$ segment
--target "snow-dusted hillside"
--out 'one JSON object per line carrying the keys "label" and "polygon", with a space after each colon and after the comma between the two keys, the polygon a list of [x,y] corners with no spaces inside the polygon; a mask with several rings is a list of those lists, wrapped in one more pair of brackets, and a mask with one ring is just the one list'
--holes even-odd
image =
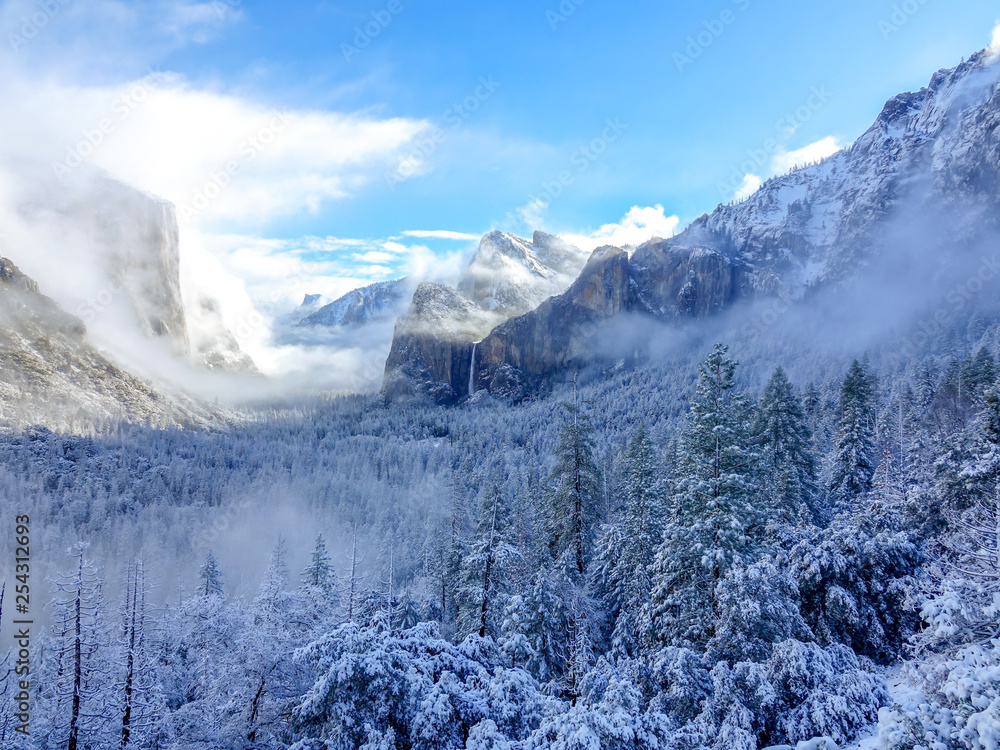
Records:
{"label": "snow-dusted hillside", "polygon": [[353,290],[333,301],[316,309],[318,299],[318,295],[309,295],[300,308],[298,326],[316,326],[333,327],[358,326],[388,320],[400,314],[413,287],[411,281],[405,277],[395,280],[379,282]]}
{"label": "snow-dusted hillside", "polygon": [[674,238],[655,244],[677,250],[711,247],[748,266],[756,289],[798,296],[809,286],[850,275],[899,242],[910,243],[913,254],[924,250],[920,245],[961,244],[995,231],[1000,219],[1000,180],[996,166],[1000,158],[1000,146],[994,133],[1000,125],[1000,63],[984,50],[953,69],[935,72],[927,87],[891,98],[870,128],[849,147],[820,162],[769,180],[747,199],[735,205],[721,206]]}
{"label": "snow-dusted hillside", "polygon": [[39,292],[39,286],[6,258],[0,258],[0,420],[10,425],[44,424],[59,429],[85,429],[101,420],[123,420],[165,425],[204,425],[214,421],[206,409],[186,398],[165,395],[115,364],[87,343],[85,326],[80,319],[66,313],[53,301]]}

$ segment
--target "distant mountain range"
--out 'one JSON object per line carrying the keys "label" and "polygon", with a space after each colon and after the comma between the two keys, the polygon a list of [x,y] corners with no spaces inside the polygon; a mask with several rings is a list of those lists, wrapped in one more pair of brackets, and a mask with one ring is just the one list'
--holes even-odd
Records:
{"label": "distant mountain range", "polygon": [[[914,278],[943,276],[1000,234],[1000,64],[984,50],[953,69],[936,72],[926,88],[890,98],[870,128],[849,147],[822,161],[768,180],[747,200],[719,206],[670,239],[652,239],[634,250],[603,246],[588,254],[553,235],[535,231],[530,240],[500,231],[488,232],[453,286],[405,278],[368,285],[327,303],[313,294],[278,326],[287,343],[326,343],[380,352],[388,345],[381,388],[387,399],[428,398],[439,403],[454,404],[482,391],[516,401],[537,394],[570,371],[624,356],[643,357],[641,346],[620,335],[621,351],[606,352],[608,325],[635,329],[643,320],[674,328],[773,299],[790,307],[880,271]],[[93,250],[97,272],[148,338],[166,340],[176,355],[205,369],[257,372],[224,322],[219,303],[209,294],[185,301],[181,294],[179,235],[174,206],[99,173],[75,188],[47,182],[20,197],[19,214]],[[3,305],[0,346],[3,419],[27,413],[50,394],[98,415],[172,419],[189,408],[126,372],[86,341],[87,309],[63,312],[18,267],[37,263],[30,247],[5,242],[0,282]]]}
{"label": "distant mountain range", "polygon": [[295,325],[302,327],[338,327],[361,326],[394,318],[399,314],[401,306],[405,305],[408,295],[412,294],[413,286],[407,277],[394,280],[379,282],[353,290],[325,305],[320,305],[320,295],[307,295],[303,303],[296,312],[298,319]]}
{"label": "distant mountain range", "polygon": [[[987,238],[996,236],[1000,217],[1000,64],[985,50],[951,70],[938,71],[924,89],[891,98],[871,127],[851,146],[820,162],[768,180],[748,200],[716,208],[670,240],[653,239],[630,253],[610,246],[596,249],[577,278],[558,295],[537,303],[528,296],[493,291],[489,280],[465,286],[473,300],[514,300],[533,309],[518,311],[518,304],[486,305],[510,313],[495,321],[475,317],[464,302],[447,303],[443,291],[435,295],[441,302],[428,319],[428,290],[419,290],[410,311],[400,319],[385,370],[383,391],[389,399],[422,395],[442,403],[454,403],[481,389],[516,400],[537,392],[552,376],[594,361],[595,343],[603,324],[626,315],[669,324],[715,315],[745,301],[779,299],[791,305],[813,292],[864,275],[864,270],[894,257],[901,274],[914,262],[927,262],[927,274],[936,273]],[[490,233],[481,244],[482,268],[552,266],[530,257],[520,241]],[[469,324],[447,325],[448,318]]]}

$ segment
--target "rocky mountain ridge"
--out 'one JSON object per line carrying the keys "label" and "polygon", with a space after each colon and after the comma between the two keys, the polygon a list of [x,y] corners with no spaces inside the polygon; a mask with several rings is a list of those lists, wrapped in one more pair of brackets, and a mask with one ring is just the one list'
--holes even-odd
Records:
{"label": "rocky mountain ridge", "polygon": [[579,249],[555,236],[536,231],[530,241],[505,232],[491,231],[481,239],[476,253],[464,271],[455,289],[441,284],[426,282],[417,287],[406,312],[397,321],[385,369],[383,389],[394,397],[430,395],[437,401],[452,402],[464,396],[473,387],[472,345],[505,321],[533,310],[546,299],[565,290],[584,266],[587,256]]}
{"label": "rocky mountain ridge", "polygon": [[936,72],[926,88],[890,98],[871,127],[850,146],[821,162],[768,180],[748,200],[715,208],[673,238],[650,240],[630,254],[611,248],[597,249],[572,287],[524,314],[508,318],[482,337],[466,340],[464,350],[439,351],[432,341],[414,347],[395,341],[387,363],[383,391],[388,398],[418,394],[451,404],[480,389],[517,399],[536,391],[546,379],[593,358],[593,345],[600,323],[628,314],[668,323],[712,316],[743,301],[778,298],[792,303],[811,290],[840,283],[887,259],[906,264],[919,256],[939,265],[998,231],[1000,219],[1000,66],[993,54],[984,50],[955,68]]}
{"label": "rocky mountain ridge", "polygon": [[525,313],[536,307],[544,300],[565,290],[582,269],[587,257],[585,253],[556,236],[536,231],[530,242],[514,235],[495,230],[483,235],[476,253],[458,284],[458,290],[481,307],[508,317]]}
{"label": "rocky mountain ridge", "polygon": [[329,327],[358,326],[381,321],[394,317],[408,294],[412,292],[412,283],[407,277],[374,283],[348,292],[330,303],[317,307],[320,295],[307,295],[300,309],[304,314],[294,325],[302,327],[324,326]]}

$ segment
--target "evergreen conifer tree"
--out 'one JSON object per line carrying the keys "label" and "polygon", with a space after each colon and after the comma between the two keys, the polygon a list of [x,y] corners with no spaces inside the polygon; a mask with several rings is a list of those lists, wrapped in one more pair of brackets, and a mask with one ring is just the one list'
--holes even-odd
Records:
{"label": "evergreen conifer tree", "polygon": [[842,506],[850,506],[860,494],[870,491],[876,466],[874,426],[874,395],[869,375],[856,359],[852,364],[841,389],[840,414],[831,492],[836,502]]}
{"label": "evergreen conifer tree", "polygon": [[717,344],[699,369],[699,381],[679,453],[678,479],[674,492],[672,513],[653,564],[651,601],[645,616],[647,635],[655,645],[703,644],[713,633],[716,586],[732,567],[752,553],[760,540],[754,537],[763,516],[762,497],[759,490],[760,460],[752,439],[753,402],[737,390],[734,377],[736,365],[724,345]]}
{"label": "evergreen conifer tree", "polygon": [[600,473],[594,458],[593,428],[587,416],[575,405],[564,405],[567,418],[561,431],[556,453],[557,461],[550,478],[553,488],[547,522],[549,533],[549,546],[552,557],[581,575],[585,572],[589,560],[601,493]]}
{"label": "evergreen conifer tree", "polygon": [[224,580],[217,560],[212,551],[210,550],[207,556],[206,561],[199,570],[199,580],[198,593],[203,596],[213,596],[224,597]]}
{"label": "evergreen conifer tree", "polygon": [[765,474],[765,488],[771,501],[772,512],[784,523],[789,524],[812,517],[816,490],[816,476],[815,463],[811,449],[811,436],[803,409],[785,372],[779,367],[774,372],[763,390],[758,404],[756,432],[760,443]]}

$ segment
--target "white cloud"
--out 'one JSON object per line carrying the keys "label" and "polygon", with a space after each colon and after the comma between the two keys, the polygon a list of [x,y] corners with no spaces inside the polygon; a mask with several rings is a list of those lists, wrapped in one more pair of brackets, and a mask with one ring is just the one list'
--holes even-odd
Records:
{"label": "white cloud", "polygon": [[241,0],[142,0],[135,2],[120,0],[52,0],[48,2],[33,0],[6,0],[0,4],[0,31],[4,44],[0,54],[11,52],[7,66],[21,64],[28,70],[62,70],[63,74],[85,80],[111,75],[118,77],[121,70],[140,70],[180,48],[193,44],[203,44],[213,39],[227,27],[242,20]]}
{"label": "white cloud", "polygon": [[206,26],[212,26],[243,18],[243,13],[239,7],[241,0],[227,2],[223,0],[213,0],[209,2],[174,2],[170,3],[164,25],[165,30],[177,32],[184,32],[189,29]]}
{"label": "white cloud", "polygon": [[838,138],[830,135],[803,147],[792,151],[779,150],[773,157],[771,161],[771,174],[783,174],[795,167],[812,163],[828,157],[841,150],[842,146]]}
{"label": "white cloud", "polygon": [[548,208],[548,203],[541,199],[537,198],[532,198],[529,202],[515,209],[516,214],[525,225],[530,228],[537,228],[543,226],[544,218]]}
{"label": "white cloud", "polygon": [[840,139],[834,136],[826,136],[801,148],[789,151],[780,146],[772,156],[765,174],[761,175],[750,173],[745,174],[741,183],[735,189],[732,196],[733,200],[740,201],[749,197],[759,189],[765,179],[773,176],[785,174],[794,168],[810,164],[819,161],[833,155],[842,149]]}
{"label": "white cloud", "polygon": [[[171,200],[179,207],[183,220],[190,223],[225,222],[259,226],[271,220],[304,212],[317,213],[325,203],[346,197],[364,183],[377,178],[405,145],[424,129],[425,122],[402,118],[378,119],[370,115],[302,110],[280,111],[248,99],[195,88],[175,77],[154,76],[114,88],[25,85],[2,93],[6,96],[19,96],[19,109],[31,115],[22,123],[22,138],[12,139],[23,153],[23,143],[36,143],[36,149],[54,169],[71,168],[82,159],[108,171],[131,184]],[[27,132],[36,123],[42,129]]]}
{"label": "white cloud", "polygon": [[381,248],[387,252],[391,252],[400,255],[404,255],[409,252],[409,247],[398,242],[389,240],[381,244]]}
{"label": "white cloud", "polygon": [[997,21],[991,33],[991,42],[987,52],[992,56],[996,57],[1000,51],[1000,21]]}
{"label": "white cloud", "polygon": [[595,231],[587,233],[558,233],[562,238],[586,251],[590,251],[602,245],[610,245],[621,247],[626,245],[637,246],[654,237],[667,238],[673,236],[679,224],[678,216],[666,216],[662,204],[649,207],[632,206],[620,222],[605,224]]}
{"label": "white cloud", "polygon": [[[588,252],[602,245],[625,246],[638,246],[653,237],[669,238],[675,234],[679,225],[679,217],[665,215],[664,206],[658,205],[644,207],[633,206],[619,222],[604,224],[595,230],[587,232],[577,230],[559,231],[554,232],[567,241]],[[518,208],[507,217],[512,221],[518,216],[528,229],[546,229],[542,218],[549,205],[540,199],[534,199]]]}
{"label": "white cloud", "polygon": [[402,232],[403,236],[425,239],[471,240],[479,240],[479,235],[447,230],[406,230]]}
{"label": "white cloud", "polygon": [[741,184],[734,194],[734,199],[740,201],[752,195],[762,184],[762,178],[755,174],[749,173],[745,175]]}
{"label": "white cloud", "polygon": [[392,263],[398,260],[398,255],[380,250],[378,251],[371,251],[356,254],[352,257],[356,262],[363,263]]}

